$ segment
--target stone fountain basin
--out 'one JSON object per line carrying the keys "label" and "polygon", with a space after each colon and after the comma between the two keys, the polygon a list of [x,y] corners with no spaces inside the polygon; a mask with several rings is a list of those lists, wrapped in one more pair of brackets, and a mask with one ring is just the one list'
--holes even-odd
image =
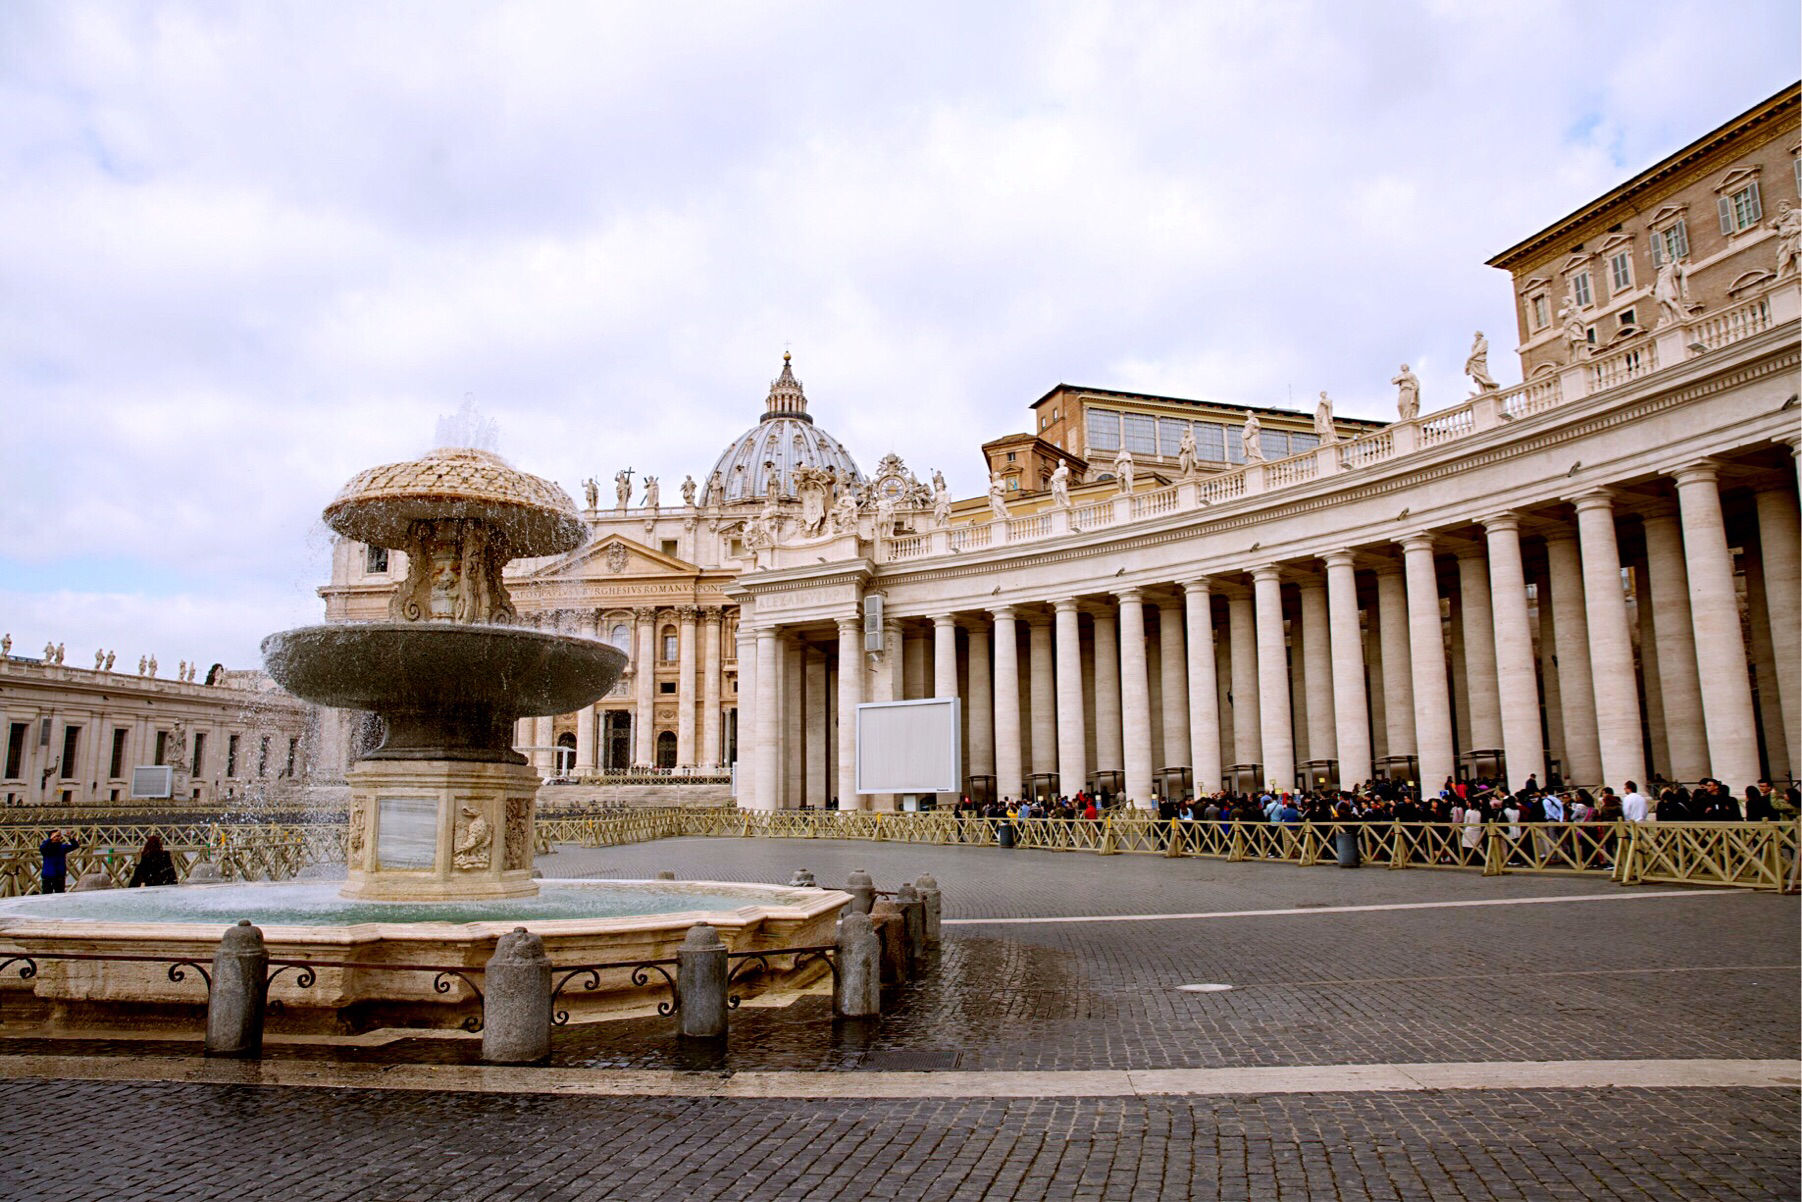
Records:
{"label": "stone fountain basin", "polygon": [[519,627],[428,622],[329,623],[269,635],[261,645],[267,669],[282,686],[298,697],[329,706],[382,713],[484,710],[513,717],[562,714],[577,711],[610,691],[627,663],[626,653],[598,640]]}
{"label": "stone fountain basin", "polygon": [[[499,936],[521,925],[542,937],[553,966],[672,959],[690,927],[708,921],[733,952],[833,944],[838,916],[851,897],[839,891],[719,882],[551,880],[538,898],[486,904],[496,917],[474,921],[357,921],[345,923],[260,922],[272,960],[343,961],[354,967],[319,968],[311,988],[301,988],[295,968],[279,974],[270,987],[270,1032],[352,1034],[385,1027],[450,1028],[481,1009],[467,983],[450,976],[446,993],[435,991],[433,972],[383,970],[379,966],[401,964],[478,969],[487,961]],[[229,884],[18,898],[0,902],[0,961],[11,955],[65,953],[155,956],[158,961],[40,961],[35,979],[20,980],[16,965],[0,978],[0,1009],[11,1023],[25,1016],[52,1030],[197,1032],[204,1024],[205,986],[191,969],[180,983],[168,980],[168,961],[187,959],[209,967],[223,930],[237,917],[287,916],[295,888],[315,889],[357,915],[382,905],[336,898],[336,881],[311,885]],[[652,972],[645,987],[633,984],[629,967],[602,972],[598,989],[585,990],[586,976],[573,981],[556,1002],[577,1021],[633,1012],[669,996],[662,977]],[[201,921],[133,921],[114,916],[123,904],[140,900],[157,912],[190,903],[207,914]],[[596,910],[657,907],[653,912],[581,917],[530,917],[535,913],[566,911],[592,893]],[[80,917],[81,907],[58,904],[83,900],[105,917]],[[477,908],[468,903],[435,903],[462,913]],[[416,914],[422,907],[402,902],[401,909]]]}

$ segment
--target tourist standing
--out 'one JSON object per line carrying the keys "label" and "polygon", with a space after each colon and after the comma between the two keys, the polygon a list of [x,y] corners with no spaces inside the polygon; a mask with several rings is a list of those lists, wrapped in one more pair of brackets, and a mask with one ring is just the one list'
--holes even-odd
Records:
{"label": "tourist standing", "polygon": [[160,836],[153,833],[147,837],[128,887],[175,885],[177,881],[171,854],[163,847]]}
{"label": "tourist standing", "polygon": [[1625,792],[1620,799],[1622,815],[1627,821],[1642,822],[1647,821],[1649,806],[1648,800],[1639,791],[1635,782],[1630,780],[1625,783]]}
{"label": "tourist standing", "polygon": [[63,893],[65,889],[68,853],[80,845],[75,839],[65,840],[60,830],[56,830],[39,846],[42,858],[41,881],[42,894]]}

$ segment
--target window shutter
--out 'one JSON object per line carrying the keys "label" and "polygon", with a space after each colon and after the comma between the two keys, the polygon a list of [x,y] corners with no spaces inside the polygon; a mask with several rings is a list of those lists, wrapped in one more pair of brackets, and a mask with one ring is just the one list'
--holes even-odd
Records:
{"label": "window shutter", "polygon": [[1718,198],[1717,203],[1721,234],[1731,236],[1735,231],[1733,212],[1729,198],[1723,196]]}
{"label": "window shutter", "polygon": [[1689,255],[1689,245],[1687,239],[1686,220],[1680,217],[1671,231],[1673,238],[1673,257],[1684,258]]}
{"label": "window shutter", "polygon": [[1664,235],[1657,231],[1653,231],[1650,238],[1650,245],[1652,264],[1655,268],[1661,266],[1663,258]]}
{"label": "window shutter", "polygon": [[1753,180],[1746,189],[1747,195],[1748,227],[1757,223],[1761,220],[1762,214],[1759,185],[1757,181]]}

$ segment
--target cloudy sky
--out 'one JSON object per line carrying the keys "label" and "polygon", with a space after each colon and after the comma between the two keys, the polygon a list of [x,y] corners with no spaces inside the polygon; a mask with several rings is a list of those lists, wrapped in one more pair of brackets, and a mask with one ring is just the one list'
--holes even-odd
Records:
{"label": "cloudy sky", "polygon": [[1283,406],[1327,388],[1349,415],[1390,416],[1395,365],[1416,365],[1428,409],[1454,401],[1472,329],[1491,332],[1499,378],[1517,379],[1507,279],[1482,260],[1790,82],[1798,74],[1796,3],[1372,2],[909,4],[89,4],[8,0],[0,13],[0,622],[26,655],[57,639],[82,664],[99,648],[249,666],[262,633],[316,619],[329,542],[317,511],[356,469],[426,451],[437,419],[470,396],[498,425],[505,456],[569,488],[628,464],[666,479],[705,475],[722,446],[754,420],[787,344],[818,418],[867,466],[892,449],[919,471],[942,466],[960,495],[980,491],[980,441],[1026,427],[1025,405],[1059,381]]}

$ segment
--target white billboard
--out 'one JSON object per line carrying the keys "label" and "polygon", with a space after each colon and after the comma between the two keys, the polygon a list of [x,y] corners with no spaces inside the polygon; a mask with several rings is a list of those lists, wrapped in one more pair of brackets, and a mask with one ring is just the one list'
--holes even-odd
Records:
{"label": "white billboard", "polygon": [[858,794],[895,794],[962,793],[962,770],[960,750],[961,708],[958,698],[865,703],[857,706],[856,755],[856,785]]}

